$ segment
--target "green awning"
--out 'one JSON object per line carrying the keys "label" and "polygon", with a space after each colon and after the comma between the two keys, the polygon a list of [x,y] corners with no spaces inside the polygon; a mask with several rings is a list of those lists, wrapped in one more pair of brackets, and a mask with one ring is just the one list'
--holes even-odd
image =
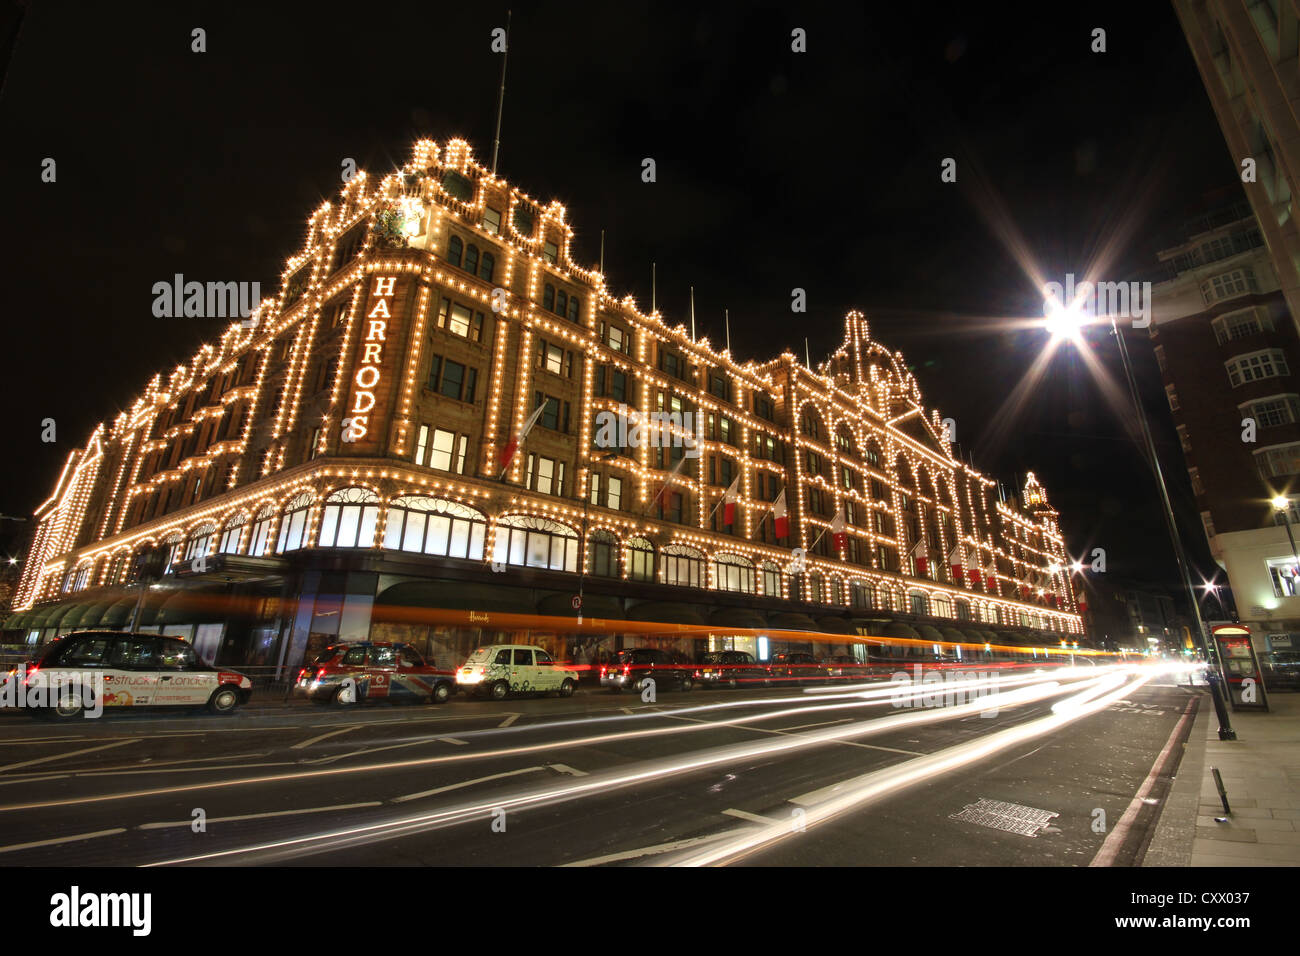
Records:
{"label": "green awning", "polygon": [[957,643],[966,643],[970,642],[970,638],[962,631],[957,628],[949,626],[944,626],[939,629],[945,641]]}
{"label": "green awning", "polygon": [[44,627],[61,627],[65,626],[63,622],[71,614],[79,609],[80,605],[71,602],[67,602],[58,606],[45,621]]}
{"label": "green awning", "polygon": [[826,633],[840,635],[858,635],[853,622],[843,617],[831,616],[825,616],[817,619],[818,629]]}
{"label": "green awning", "polygon": [[913,626],[918,635],[921,639],[935,643],[940,643],[946,640],[941,632],[934,626],[927,624],[917,624]]}
{"label": "green awning", "polygon": [[25,611],[11,613],[4,623],[2,630],[25,630],[24,623],[30,612]]}
{"label": "green awning", "polygon": [[769,615],[768,626],[773,629],[817,632],[822,630],[810,616],[796,612],[777,612]]}
{"label": "green awning", "polygon": [[131,616],[135,607],[138,595],[131,595],[118,600],[103,611],[97,624],[104,627],[123,627],[129,624]]}
{"label": "green awning", "polygon": [[671,602],[644,602],[628,609],[626,616],[627,620],[672,624],[698,625],[703,626],[707,623],[698,609],[689,605]]}
{"label": "green awning", "polygon": [[709,623],[721,627],[728,627],[766,629],[768,625],[764,617],[758,612],[750,608],[732,607],[724,607],[716,610],[709,616]]}
{"label": "green awning", "polygon": [[379,621],[386,620],[385,608],[425,608],[449,610],[466,610],[515,614],[537,614],[537,608],[529,590],[505,586],[496,586],[470,582],[434,581],[409,581],[393,585],[381,592],[374,602],[373,619]]}
{"label": "green awning", "polygon": [[[591,618],[614,620],[623,620],[625,615],[620,600],[614,596],[599,594],[584,593],[582,612],[584,619]],[[548,616],[576,618],[578,613],[573,606],[574,593],[565,592],[545,596],[536,602],[537,613]]]}
{"label": "green awning", "polygon": [[916,629],[905,623],[898,621],[889,621],[881,630],[882,636],[912,639],[920,639],[921,636]]}

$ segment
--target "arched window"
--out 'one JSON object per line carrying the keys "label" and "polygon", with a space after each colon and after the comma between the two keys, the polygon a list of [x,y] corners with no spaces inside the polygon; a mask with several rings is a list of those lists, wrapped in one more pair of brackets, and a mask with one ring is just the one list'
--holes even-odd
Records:
{"label": "arched window", "polygon": [[307,517],[313,499],[309,493],[303,492],[296,496],[288,503],[282,516],[276,548],[277,554],[300,549],[306,544],[306,533]]}
{"label": "arched window", "polygon": [[613,534],[606,530],[598,529],[590,533],[589,540],[589,553],[590,559],[588,573],[596,576],[617,577],[619,573],[618,562],[618,540]]}
{"label": "arched window", "polygon": [[821,440],[822,426],[820,415],[811,404],[804,407],[801,417],[801,429],[803,434],[815,440]]}
{"label": "arched window", "polygon": [[167,537],[162,546],[166,555],[163,573],[165,574],[174,572],[181,559],[183,547],[183,543],[180,533],[176,532]]}
{"label": "arched window", "polygon": [[729,554],[719,554],[714,559],[714,574],[715,586],[718,590],[735,591],[752,594],[755,590],[753,562],[740,556]]}
{"label": "arched window", "polygon": [[928,615],[928,605],[926,593],[919,591],[910,591],[908,594],[909,607],[910,613],[917,615]]}
{"label": "arched window", "polygon": [[576,295],[570,297],[568,308],[568,319],[576,324],[580,321],[581,305],[581,298]]}
{"label": "arched window", "polygon": [[762,564],[762,579],[764,595],[782,597],[781,582],[781,572],[779,567],[775,562],[767,561]]}
{"label": "arched window", "polygon": [[487,251],[482,254],[479,272],[479,277],[490,283],[493,279],[495,266],[495,259],[493,255]]}
{"label": "arched window", "polygon": [[394,499],[388,507],[383,545],[387,549],[479,560],[483,559],[486,521],[480,512],[454,501],[426,496],[405,496]]}
{"label": "arched window", "polygon": [[578,568],[578,545],[577,534],[572,528],[549,519],[520,515],[510,515],[501,519],[497,527],[494,549],[494,562],[522,566],[575,572]]}
{"label": "arched window", "polygon": [[703,576],[702,572],[704,555],[696,549],[682,545],[675,544],[664,547],[662,555],[663,576],[664,583],[684,586],[703,587]]}
{"label": "arched window", "polygon": [[75,569],[72,584],[70,590],[75,591],[79,591],[84,589],[88,586],[93,565],[91,562],[86,562]]}
{"label": "arched window", "polygon": [[955,601],[956,618],[960,621],[970,621],[972,617],[972,608],[969,602],[962,600]]}
{"label": "arched window", "polygon": [[243,530],[249,519],[249,514],[245,511],[241,511],[228,520],[223,529],[217,552],[233,554],[238,553]]}
{"label": "arched window", "polygon": [[378,516],[378,495],[368,489],[357,487],[351,487],[337,490],[328,496],[323,512],[319,540],[319,547],[368,548],[373,546]]}
{"label": "arched window", "polygon": [[184,560],[190,561],[196,558],[205,556],[209,553],[216,528],[215,522],[205,522],[190,532],[186,542],[183,554]]}
{"label": "arched window", "polygon": [[850,606],[855,609],[872,609],[875,605],[875,586],[870,582],[858,580],[852,580],[849,585],[850,595]]}
{"label": "arched window", "polygon": [[843,603],[842,592],[843,594],[842,578],[833,575],[829,579],[829,598],[828,603],[839,605]]}
{"label": "arched window", "polygon": [[640,581],[653,581],[655,570],[655,556],[653,544],[645,538],[636,537],[627,541],[627,566],[629,579]]}
{"label": "arched window", "polygon": [[841,454],[855,456],[855,447],[850,429],[846,425],[841,425],[837,431],[836,436],[836,445]]}
{"label": "arched window", "polygon": [[117,584],[123,582],[126,563],[129,557],[129,552],[123,551],[113,556],[110,563],[105,583],[109,585]]}
{"label": "arched window", "polygon": [[554,311],[561,316],[565,316],[567,312],[568,297],[566,292],[562,289],[557,291],[556,296],[556,302]]}
{"label": "arched window", "polygon": [[868,464],[874,468],[879,469],[881,457],[878,447],[873,440],[868,445],[865,457]]}
{"label": "arched window", "polygon": [[932,601],[933,615],[937,617],[953,617],[952,604],[949,598],[944,595],[935,595]]}
{"label": "arched window", "polygon": [[914,483],[911,469],[905,458],[901,455],[898,455],[895,460],[895,469],[897,476],[898,486],[906,488],[914,488]]}
{"label": "arched window", "polygon": [[452,235],[448,240],[447,260],[452,266],[460,267],[462,262],[463,242],[458,236]]}
{"label": "arched window", "polygon": [[275,512],[273,505],[268,503],[259,512],[253,529],[248,552],[250,556],[262,556],[267,554],[270,534],[274,524]]}
{"label": "arched window", "polygon": [[479,248],[471,242],[466,248],[464,260],[464,270],[472,275],[477,274],[479,262]]}
{"label": "arched window", "polygon": [[554,311],[555,297],[555,289],[550,283],[544,284],[543,299],[543,307],[549,311]]}

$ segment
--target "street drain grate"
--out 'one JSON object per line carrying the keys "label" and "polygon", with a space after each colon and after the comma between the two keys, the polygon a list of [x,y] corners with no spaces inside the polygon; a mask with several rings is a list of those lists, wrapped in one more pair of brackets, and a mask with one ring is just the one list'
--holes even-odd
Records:
{"label": "street drain grate", "polygon": [[980,798],[977,803],[965,806],[961,812],[950,815],[950,819],[977,824],[1030,837],[1036,837],[1039,831],[1048,826],[1057,813],[1005,802]]}

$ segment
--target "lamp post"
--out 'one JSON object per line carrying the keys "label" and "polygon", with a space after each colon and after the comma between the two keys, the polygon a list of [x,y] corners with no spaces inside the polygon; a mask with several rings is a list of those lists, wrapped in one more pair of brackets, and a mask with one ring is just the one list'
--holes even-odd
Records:
{"label": "lamp post", "polygon": [[1296,544],[1289,520],[1290,502],[1285,496],[1278,495],[1270,501],[1275,511],[1282,514],[1293,557],[1296,561],[1297,569],[1300,570],[1300,558],[1297,554]]}
{"label": "lamp post", "polygon": [[[1183,586],[1188,598],[1195,626],[1198,645],[1208,665],[1209,687],[1219,724],[1218,735],[1221,740],[1237,740],[1223,697],[1207,638],[1206,630],[1191,578],[1189,563],[1177,525],[1167,488],[1124,338],[1119,330],[1115,316],[1109,317],[1112,332],[1115,336],[1131,399],[1139,422],[1145,450],[1153,471],[1166,523]],[[1056,335],[1063,334],[1076,341],[1078,330],[1085,320],[1074,304],[1055,303],[1057,308],[1052,316],[1053,300],[1048,299],[1048,324]]]}

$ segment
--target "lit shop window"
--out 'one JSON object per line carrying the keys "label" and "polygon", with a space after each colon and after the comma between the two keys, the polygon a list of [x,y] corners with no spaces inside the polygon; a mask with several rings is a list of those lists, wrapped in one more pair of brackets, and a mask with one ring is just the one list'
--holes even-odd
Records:
{"label": "lit shop window", "polygon": [[591,532],[589,544],[589,553],[590,557],[588,571],[592,575],[608,577],[617,577],[619,572],[618,563],[618,540],[611,532],[601,529]]}
{"label": "lit shop window", "polygon": [[486,521],[482,513],[456,502],[427,496],[406,496],[395,499],[388,508],[383,545],[386,549],[479,560],[483,559]]}
{"label": "lit shop window", "polygon": [[243,529],[250,519],[247,511],[241,511],[230,519],[224,526],[218,548],[218,553],[236,554],[238,551]]}
{"label": "lit shop window", "polygon": [[644,538],[637,537],[629,540],[627,544],[627,559],[628,575],[630,579],[641,581],[654,581],[655,565],[655,551],[652,543]]}
{"label": "lit shop window", "polygon": [[275,521],[275,512],[273,506],[268,504],[258,513],[257,520],[252,530],[252,535],[248,553],[253,556],[264,556],[268,551],[270,535]]}
{"label": "lit shop window", "polygon": [[714,577],[716,589],[754,594],[754,568],[752,562],[740,556],[724,554],[716,557],[714,561]]}
{"label": "lit shop window", "polygon": [[530,516],[511,515],[502,518],[498,525],[494,545],[494,562],[512,565],[574,572],[578,567],[578,541],[576,532],[570,527],[551,520]]}
{"label": "lit shop window", "polygon": [[303,492],[289,502],[281,519],[279,534],[276,546],[277,554],[300,549],[306,545],[305,536],[308,514],[312,501],[311,495]]}
{"label": "lit shop window", "polygon": [[378,516],[379,497],[368,489],[354,487],[337,490],[328,497],[322,514],[319,547],[366,548],[373,546]]}
{"label": "lit shop window", "polygon": [[703,573],[704,555],[696,549],[682,545],[668,545],[663,549],[662,556],[663,578],[666,584],[696,587],[703,587]]}

